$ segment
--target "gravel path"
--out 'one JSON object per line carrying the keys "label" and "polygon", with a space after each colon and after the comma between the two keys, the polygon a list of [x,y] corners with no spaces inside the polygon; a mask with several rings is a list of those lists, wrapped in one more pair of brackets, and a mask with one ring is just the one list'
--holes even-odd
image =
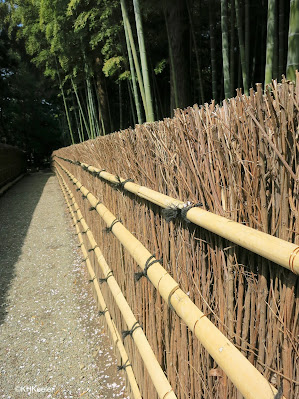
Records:
{"label": "gravel path", "polygon": [[76,237],[72,234],[73,230],[56,177],[51,173],[40,172],[25,177],[0,198],[0,354],[0,398],[22,399],[26,397],[39,398],[128,398],[125,392],[125,384],[122,373],[117,372],[115,357],[101,320],[98,316],[85,268],[81,262],[82,256],[78,251]]}

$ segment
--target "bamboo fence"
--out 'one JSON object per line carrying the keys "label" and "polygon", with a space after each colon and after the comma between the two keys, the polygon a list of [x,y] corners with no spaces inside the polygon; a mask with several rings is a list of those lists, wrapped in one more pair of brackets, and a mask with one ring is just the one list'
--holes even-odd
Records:
{"label": "bamboo fence", "polygon": [[[264,95],[260,85],[247,97],[240,94],[219,107],[213,103],[175,111],[175,118],[140,126],[56,151],[54,155],[95,166],[154,190],[185,202],[202,203],[202,208],[224,217],[299,246],[299,181],[298,149],[299,84],[297,75],[297,85],[285,81],[280,85],[275,82]],[[110,184],[77,165],[59,160],[96,198],[100,199],[136,238],[158,258],[163,257],[163,266],[180,286],[190,299],[277,389],[288,399],[298,397],[298,321],[299,309],[297,276],[292,272],[211,232],[179,218],[169,223],[164,218],[160,207],[128,192],[120,185]],[[113,235],[104,233],[105,224],[98,214],[89,210],[90,206],[74,188],[72,192],[109,265],[113,265],[114,275],[135,315],[141,324],[161,366],[178,398],[242,398],[240,394],[186,325],[167,305],[147,279],[134,280],[134,273],[139,270],[137,264]],[[139,355],[130,340],[125,343],[143,398],[155,398],[156,393]],[[124,329],[121,314],[113,307],[111,314],[118,329]],[[108,304],[114,301],[107,287],[103,287],[103,295]],[[101,277],[101,272],[93,258],[95,273]]]}
{"label": "bamboo fence", "polygon": [[[85,261],[91,278],[90,282],[93,282],[94,286],[101,309],[98,315],[104,315],[114,344],[118,349],[122,362],[122,366],[126,372],[130,386],[134,399],[141,399],[141,395],[127,354],[126,352],[119,333],[111,317],[105,301],[102,294],[100,287],[95,275],[94,270],[88,257],[88,253],[85,246],[83,235],[84,228],[86,228],[84,219],[70,191],[65,184],[64,181],[60,174],[59,182],[68,207],[72,217],[82,252],[85,257]],[[78,225],[78,217],[83,229],[82,231]]]}

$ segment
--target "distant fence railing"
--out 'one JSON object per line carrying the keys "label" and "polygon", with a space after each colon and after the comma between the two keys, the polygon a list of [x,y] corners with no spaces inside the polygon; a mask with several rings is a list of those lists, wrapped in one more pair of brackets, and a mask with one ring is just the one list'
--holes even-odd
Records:
{"label": "distant fence railing", "polygon": [[26,157],[25,152],[15,147],[4,144],[0,144],[0,188],[4,186],[13,180],[26,171]]}
{"label": "distant fence railing", "polygon": [[[283,397],[291,399],[299,395],[298,372],[298,323],[299,311],[298,290],[299,198],[298,130],[299,122],[299,86],[286,82],[280,85],[274,83],[271,92],[262,93],[260,86],[247,97],[240,95],[219,107],[214,105],[177,110],[174,118],[141,126],[59,150],[54,153],[54,164],[67,185],[86,223],[83,239],[97,278],[107,277],[98,265],[93,243],[87,240],[90,230],[136,318],[141,325],[151,347],[177,398],[224,398]],[[150,399],[158,395],[132,339],[123,341],[142,397]],[[124,329],[124,321],[107,284],[102,284],[101,289],[113,321],[120,331]],[[237,234],[229,241],[225,226],[238,225],[243,236]],[[130,232],[126,243],[118,237],[123,228]],[[211,226],[203,224],[208,213],[216,216]],[[235,354],[226,359],[224,347]],[[141,247],[146,249],[143,258],[137,257]],[[155,281],[155,272],[158,268],[162,274]],[[219,344],[218,333],[227,344]],[[276,244],[267,246],[265,237]],[[167,274],[169,281],[163,285],[163,279]],[[194,308],[188,311],[189,300]],[[161,258],[161,263],[150,264]],[[148,277],[137,281],[144,274]]]}

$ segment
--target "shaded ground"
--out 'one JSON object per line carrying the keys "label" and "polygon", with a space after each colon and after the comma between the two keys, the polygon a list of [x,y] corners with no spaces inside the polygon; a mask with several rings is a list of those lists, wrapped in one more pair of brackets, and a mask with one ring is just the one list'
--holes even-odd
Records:
{"label": "shaded ground", "polygon": [[0,398],[12,398],[21,399],[29,396],[35,398],[126,398],[124,380],[116,367],[116,360],[100,319],[90,290],[84,265],[81,263],[82,257],[78,251],[76,238],[73,233],[56,177],[50,173],[39,173],[27,176],[0,198],[0,343]]}

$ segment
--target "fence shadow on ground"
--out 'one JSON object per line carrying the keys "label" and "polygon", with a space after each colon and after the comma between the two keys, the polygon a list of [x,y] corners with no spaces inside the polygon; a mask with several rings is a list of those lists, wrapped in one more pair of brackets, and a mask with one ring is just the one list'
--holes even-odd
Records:
{"label": "fence shadow on ground", "polygon": [[45,185],[53,173],[49,170],[32,174],[26,176],[3,195],[0,199],[0,257],[1,261],[0,270],[0,325],[4,322],[7,315],[8,296],[10,287],[15,275],[15,266],[19,259],[23,250],[23,246],[32,218],[33,214],[41,196]]}

